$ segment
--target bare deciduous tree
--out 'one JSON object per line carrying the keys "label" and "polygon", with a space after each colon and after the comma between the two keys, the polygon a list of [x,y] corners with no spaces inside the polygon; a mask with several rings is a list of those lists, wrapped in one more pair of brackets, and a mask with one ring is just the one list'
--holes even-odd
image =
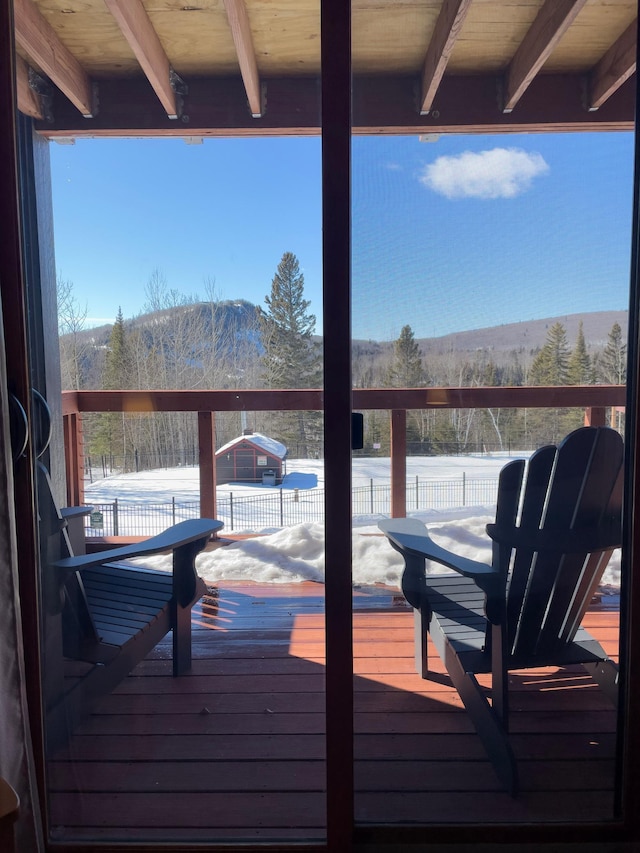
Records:
{"label": "bare deciduous tree", "polygon": [[84,330],[88,312],[87,304],[80,305],[74,294],[74,286],[72,282],[59,276],[57,280],[57,291],[58,325],[60,348],[61,380],[63,390],[80,390],[83,386],[84,373],[83,363],[88,347],[86,343],[81,340],[80,333]]}

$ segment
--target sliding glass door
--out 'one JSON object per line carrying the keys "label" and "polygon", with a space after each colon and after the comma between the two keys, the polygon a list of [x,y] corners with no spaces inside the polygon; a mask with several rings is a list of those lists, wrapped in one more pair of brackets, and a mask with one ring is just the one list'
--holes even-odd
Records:
{"label": "sliding glass door", "polygon": [[[451,566],[457,557],[496,567],[497,551],[485,528],[495,520],[500,470],[585,425],[606,426],[626,437],[625,400],[634,138],[632,130],[558,132],[531,119],[532,93],[514,106],[509,133],[471,131],[491,121],[501,89],[485,104],[479,90],[501,76],[510,82],[509,62],[516,40],[528,45],[526,14],[505,4],[446,3],[371,10],[354,5],[352,17],[354,124],[352,147],[352,369],[354,408],[364,415],[363,445],[352,460],[355,823],[364,838],[410,826],[406,838],[433,838],[433,827],[448,827],[449,838],[488,824],[612,823],[616,817],[619,724],[613,684],[624,627],[620,595],[632,566],[618,548],[604,556],[581,623],[601,649],[612,678],[597,682],[582,668],[532,654],[530,670],[513,663],[508,676],[509,718],[499,721],[499,671],[488,644],[502,642],[508,657],[520,639],[510,624],[502,641],[483,618],[484,585],[463,588]],[[525,632],[526,600],[540,595],[551,562],[541,555],[528,583],[520,631]],[[560,564],[549,606],[538,627],[542,638],[573,558],[568,554]],[[370,132],[374,90],[377,108],[396,118],[397,132]],[[445,565],[419,557],[420,548],[446,549],[454,554]],[[585,562],[577,575],[566,613],[573,613],[589,566]],[[358,73],[375,54],[379,79]],[[422,82],[409,90],[410,70],[421,66]],[[501,762],[507,752],[514,768],[510,783]],[[473,51],[469,45],[482,32],[486,40]],[[466,672],[473,645],[477,669]],[[396,61],[386,66],[383,43]],[[476,76],[465,77],[473,60]]]}

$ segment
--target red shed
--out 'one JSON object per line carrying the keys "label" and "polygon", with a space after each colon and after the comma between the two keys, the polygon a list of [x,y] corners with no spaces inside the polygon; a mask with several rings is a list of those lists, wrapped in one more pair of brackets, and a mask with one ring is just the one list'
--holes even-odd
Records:
{"label": "red shed", "polygon": [[216,472],[217,482],[221,484],[231,482],[260,483],[267,485],[281,484],[285,472],[284,461],[288,451],[284,444],[259,433],[247,432],[245,434],[227,443],[216,452]]}

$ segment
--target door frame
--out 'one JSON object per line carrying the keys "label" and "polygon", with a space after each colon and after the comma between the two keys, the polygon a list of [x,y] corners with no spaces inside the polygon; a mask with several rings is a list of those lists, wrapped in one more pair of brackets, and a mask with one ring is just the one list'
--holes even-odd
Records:
{"label": "door frame", "polygon": [[[350,220],[351,90],[350,47],[350,4],[341,0],[322,0],[323,160],[323,244],[325,372],[324,393],[326,445],[325,466],[326,512],[326,685],[328,850],[339,853],[379,842],[428,845],[442,849],[447,845],[496,841],[494,827],[357,828],[354,824],[353,787],[353,674],[351,573],[351,438],[351,308],[349,287],[351,262]],[[0,128],[0,263],[8,371],[12,390],[30,412],[29,357],[19,213],[12,2],[0,3],[0,109],[4,118]],[[640,730],[623,722],[640,718],[640,689],[625,689],[620,706],[621,820],[604,825],[518,826],[500,828],[501,838],[508,841],[565,842],[598,844],[599,851],[610,845],[631,844],[639,838],[637,815],[640,811],[640,775],[633,770],[640,762]],[[16,514],[20,529],[20,578],[29,705],[42,807],[46,806],[40,676],[36,520],[30,448],[16,468]],[[627,477],[625,546],[630,567],[640,561],[640,519],[636,519],[640,498],[638,411],[640,301],[638,294],[640,245],[639,204],[640,146],[636,138],[636,160],[629,345]],[[634,571],[627,577],[621,621],[621,658],[627,685],[640,685],[640,583]]]}

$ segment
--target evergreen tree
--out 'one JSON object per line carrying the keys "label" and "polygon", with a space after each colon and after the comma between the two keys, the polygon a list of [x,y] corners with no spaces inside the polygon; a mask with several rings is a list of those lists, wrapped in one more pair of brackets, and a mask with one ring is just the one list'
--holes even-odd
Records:
{"label": "evergreen tree", "polygon": [[[112,328],[102,376],[102,388],[106,390],[126,390],[129,386],[132,367],[130,349],[121,308],[119,308],[117,316]],[[108,456],[112,458],[116,467],[125,467],[126,442],[125,433],[125,414],[116,412],[112,413],[105,412],[99,416],[91,443],[91,453]]]}
{"label": "evergreen tree", "polygon": [[582,321],[580,321],[575,345],[568,362],[568,383],[574,385],[581,385],[592,384],[593,380],[593,370],[591,360],[587,351],[584,335]]}
{"label": "evergreen tree", "polygon": [[[284,252],[272,281],[271,292],[265,299],[267,310],[261,312],[262,339],[265,352],[262,361],[267,387],[282,389],[313,388],[320,387],[322,383],[322,367],[319,346],[313,339],[316,317],[308,312],[310,302],[304,298],[304,277],[299,268],[298,260],[293,253]],[[290,450],[304,459],[320,441],[321,419],[319,413],[305,412],[282,412],[280,418],[281,439],[288,444],[295,444]]]}
{"label": "evergreen tree", "polygon": [[119,308],[111,333],[104,366],[102,386],[104,390],[123,390],[129,387],[132,368],[132,357],[121,308]]}
{"label": "evergreen tree", "polygon": [[[401,330],[400,335],[394,343],[394,352],[392,360],[384,376],[384,385],[388,387],[405,388],[424,386],[426,377],[419,346],[415,340],[413,331],[409,325],[404,325]],[[423,419],[423,412],[409,411],[406,425],[407,449],[408,454],[421,454],[430,446],[430,442],[427,438],[427,426]]]}
{"label": "evergreen tree", "polygon": [[[531,385],[559,386],[569,384],[569,365],[570,353],[566,338],[566,330],[560,322],[555,322],[548,332],[546,341],[536,357],[531,367],[529,378]],[[573,429],[580,425],[582,414],[575,410],[563,408],[551,408],[547,409],[531,410],[528,419],[528,428],[535,444],[551,442],[556,443]]]}
{"label": "evergreen tree", "polygon": [[404,325],[398,338],[394,343],[394,357],[388,371],[385,384],[390,387],[405,388],[422,386],[425,381],[425,372],[423,367],[422,358],[418,344],[415,340],[413,331],[409,325]]}
{"label": "evergreen tree", "polygon": [[548,332],[546,341],[534,360],[531,367],[529,379],[531,385],[545,385],[556,386],[568,384],[569,349],[566,338],[566,330],[560,322],[555,322]]}
{"label": "evergreen tree", "polygon": [[626,362],[627,348],[623,338],[622,329],[616,321],[609,332],[607,344],[598,362],[598,377],[603,383],[610,384],[625,384],[626,380]]}

